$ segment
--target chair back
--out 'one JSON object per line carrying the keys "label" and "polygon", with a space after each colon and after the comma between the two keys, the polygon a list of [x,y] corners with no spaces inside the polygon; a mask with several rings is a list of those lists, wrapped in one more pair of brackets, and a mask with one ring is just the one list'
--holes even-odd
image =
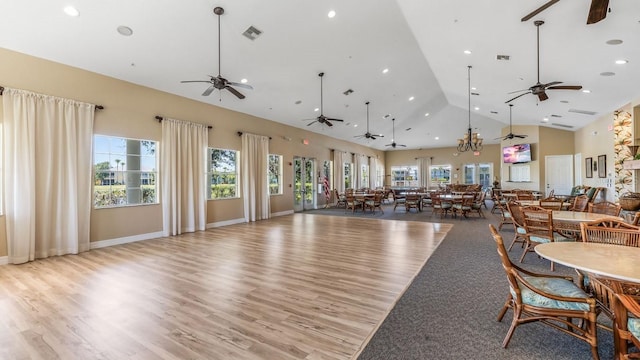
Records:
{"label": "chair back", "polygon": [[507,205],[509,211],[511,215],[513,221],[516,227],[523,228],[524,230],[524,217],[523,206],[516,202],[509,202]]}
{"label": "chair back", "polygon": [[547,209],[556,210],[561,210],[563,205],[563,200],[558,198],[552,197],[548,197],[540,200],[540,207]]}
{"label": "chair back", "polygon": [[636,247],[640,247],[640,227],[629,224],[620,219],[613,219],[606,218],[588,222],[580,223],[582,239],[585,242],[590,242],[629,246]]}
{"label": "chair back", "polygon": [[532,193],[527,191],[516,192],[517,198],[519,200],[534,200],[534,197]]}
{"label": "chair back", "polygon": [[571,211],[582,212],[586,212],[588,209],[589,199],[586,195],[582,194],[584,195],[579,195],[574,198],[572,206],[568,209]]}
{"label": "chair back", "polygon": [[615,216],[619,216],[622,207],[618,204],[606,201],[601,202],[593,203],[589,203],[588,208],[588,212]]}
{"label": "chair back", "polygon": [[553,226],[552,211],[538,206],[530,206],[522,209],[524,217],[524,225],[529,239],[533,236],[548,239],[551,243],[554,239],[553,232]]}
{"label": "chair back", "polygon": [[508,253],[501,235],[491,223],[489,226],[492,235],[496,244],[498,254],[499,254],[502,266],[506,273],[509,283],[510,288],[516,295],[514,300],[517,302],[521,302],[520,288],[519,288],[515,274],[516,274],[516,270],[508,255]]}

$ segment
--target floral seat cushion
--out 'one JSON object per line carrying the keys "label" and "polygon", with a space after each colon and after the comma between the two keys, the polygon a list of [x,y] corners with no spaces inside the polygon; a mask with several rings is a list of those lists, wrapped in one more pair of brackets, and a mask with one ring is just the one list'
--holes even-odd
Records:
{"label": "floral seat cushion", "polygon": [[[553,234],[555,243],[556,242],[560,242],[575,241],[574,239],[568,238],[558,233],[554,232]],[[544,237],[530,236],[530,240],[537,243],[549,243],[550,239]]]}
{"label": "floral seat cushion", "polygon": [[[582,298],[588,298],[589,295],[572,282],[565,279],[558,278],[536,277],[524,277],[524,279],[537,289],[550,294],[567,297]],[[566,301],[560,301],[549,298],[536,293],[531,290],[524,285],[520,284],[520,289],[523,303],[529,305],[544,308],[550,308],[568,310],[589,311],[589,305],[586,303]],[[515,294],[512,290],[512,295],[515,296]]]}

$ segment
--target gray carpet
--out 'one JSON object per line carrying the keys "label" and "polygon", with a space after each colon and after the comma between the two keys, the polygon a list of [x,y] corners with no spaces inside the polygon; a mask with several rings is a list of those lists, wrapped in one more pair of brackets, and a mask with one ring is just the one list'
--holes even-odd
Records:
{"label": "gray carpet", "polygon": [[[499,217],[486,211],[486,219],[481,219],[474,215],[469,219],[441,219],[430,212],[406,214],[402,209],[395,212],[389,206],[385,206],[385,214],[368,214],[346,212],[342,209],[325,209],[308,212],[314,214],[365,217],[380,219],[453,223],[454,227],[411,284],[360,355],[358,360],[381,359],[553,359],[591,359],[590,348],[586,343],[537,323],[523,325],[517,328],[507,350],[502,348],[501,344],[509,326],[512,313],[508,312],[502,322],[497,322],[496,317],[506,298],[508,285],[487,224],[499,224]],[[605,330],[599,330],[599,351],[602,360],[613,359],[613,344],[612,333]],[[522,266],[530,270],[549,273],[549,262],[530,253]],[[506,244],[510,244],[514,229],[508,225],[502,232]],[[573,270],[556,264],[556,273],[575,275]],[[522,250],[516,246],[510,254],[515,263]]]}

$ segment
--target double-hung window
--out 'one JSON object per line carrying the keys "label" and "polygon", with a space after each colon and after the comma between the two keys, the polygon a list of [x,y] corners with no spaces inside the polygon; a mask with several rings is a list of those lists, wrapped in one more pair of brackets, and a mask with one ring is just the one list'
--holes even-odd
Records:
{"label": "double-hung window", "polygon": [[208,153],[208,165],[207,175],[209,187],[208,195],[208,199],[218,199],[239,198],[238,183],[238,152],[234,150],[209,148]]}
{"label": "double-hung window", "polygon": [[269,189],[270,195],[278,195],[282,194],[282,155],[269,154],[269,166],[268,170],[269,182]]}

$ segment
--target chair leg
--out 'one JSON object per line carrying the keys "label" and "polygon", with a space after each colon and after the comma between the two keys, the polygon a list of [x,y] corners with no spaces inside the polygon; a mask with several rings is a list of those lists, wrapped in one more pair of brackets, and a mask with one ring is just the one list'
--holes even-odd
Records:
{"label": "chair leg", "polygon": [[510,327],[503,341],[502,345],[503,349],[507,347],[513,335],[515,329],[518,325],[519,319],[521,315],[521,309],[517,307],[514,307],[514,312],[512,322]]}
{"label": "chair leg", "polygon": [[513,296],[509,295],[505,303],[498,316],[497,321],[500,322],[501,322],[504,316],[508,310],[511,306],[512,302],[512,297]]}

